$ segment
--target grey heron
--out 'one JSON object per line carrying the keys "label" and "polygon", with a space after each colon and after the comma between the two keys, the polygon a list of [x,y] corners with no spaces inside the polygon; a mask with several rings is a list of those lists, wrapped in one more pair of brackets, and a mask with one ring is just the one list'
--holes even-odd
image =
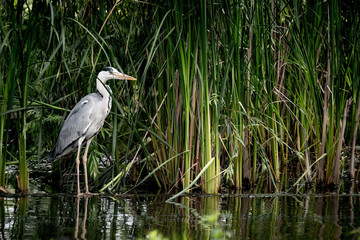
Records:
{"label": "grey heron", "polygon": [[55,160],[64,156],[77,149],[76,165],[77,177],[77,188],[78,196],[82,195],[80,188],[79,172],[81,147],[86,142],[85,151],[83,157],[83,163],[85,179],[85,194],[87,195],[91,194],[88,189],[87,166],[87,156],[90,144],[94,137],[101,129],[104,123],[105,119],[108,115],[111,109],[112,103],[112,99],[109,92],[111,91],[110,87],[106,83],[107,81],[112,79],[131,80],[137,80],[130,76],[126,75],[111,67],[106,67],[98,74],[96,82],[97,89],[99,93],[92,93],[84,97],[77,103],[68,116],[60,132],[54,147],[48,156],[48,162]]}

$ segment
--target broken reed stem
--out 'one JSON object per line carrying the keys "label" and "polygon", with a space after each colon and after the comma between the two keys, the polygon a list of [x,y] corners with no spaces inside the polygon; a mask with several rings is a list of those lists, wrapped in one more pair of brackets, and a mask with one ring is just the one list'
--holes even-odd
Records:
{"label": "broken reed stem", "polygon": [[357,107],[355,117],[355,123],[353,132],[352,145],[351,150],[350,165],[349,169],[350,175],[350,180],[354,180],[355,176],[355,148],[357,136],[358,128],[359,124],[360,112],[360,94],[357,103]]}
{"label": "broken reed stem", "polygon": [[346,102],[343,115],[342,124],[339,137],[338,139],[336,155],[334,160],[335,160],[334,164],[329,181],[327,184],[333,184],[337,185],[339,183],[340,167],[340,161],[342,150],[342,146],[345,130],[346,126],[346,122],[349,108],[352,101],[352,99],[348,99]]}

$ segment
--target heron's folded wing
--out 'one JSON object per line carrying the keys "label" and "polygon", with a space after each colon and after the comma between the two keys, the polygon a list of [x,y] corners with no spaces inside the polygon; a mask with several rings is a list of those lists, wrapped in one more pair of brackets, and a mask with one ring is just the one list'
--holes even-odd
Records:
{"label": "heron's folded wing", "polygon": [[65,122],[60,132],[56,145],[56,155],[60,155],[64,152],[68,150],[75,148],[80,137],[84,136],[84,135],[91,124],[91,116],[94,110],[95,102],[98,98],[97,94],[89,94],[80,100],[73,109],[70,113]]}

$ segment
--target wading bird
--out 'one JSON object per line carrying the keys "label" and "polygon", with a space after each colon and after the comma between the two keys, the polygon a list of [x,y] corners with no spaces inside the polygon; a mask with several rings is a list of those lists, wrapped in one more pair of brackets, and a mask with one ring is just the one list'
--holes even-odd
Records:
{"label": "wading bird", "polygon": [[135,78],[121,73],[113,67],[106,67],[98,74],[96,82],[98,93],[92,93],[86,96],[79,101],[72,110],[66,120],[61,130],[56,143],[54,147],[48,156],[48,162],[58,159],[71,152],[75,149],[77,149],[76,165],[77,175],[77,186],[78,196],[83,195],[80,190],[79,171],[81,146],[86,142],[85,151],[83,157],[83,163],[85,179],[85,195],[91,195],[88,188],[87,167],[87,155],[90,144],[95,135],[100,131],[104,123],[105,118],[107,117],[111,109],[112,103],[112,99],[110,95],[111,90],[109,86],[105,85],[107,81],[112,79],[129,80],[136,80]]}

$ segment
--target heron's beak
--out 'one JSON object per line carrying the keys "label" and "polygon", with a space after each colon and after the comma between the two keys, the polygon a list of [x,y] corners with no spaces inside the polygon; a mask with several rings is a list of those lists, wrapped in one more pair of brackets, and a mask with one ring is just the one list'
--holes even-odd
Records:
{"label": "heron's beak", "polygon": [[126,80],[131,80],[136,81],[137,79],[128,75],[120,73],[114,73],[114,77],[117,79]]}

